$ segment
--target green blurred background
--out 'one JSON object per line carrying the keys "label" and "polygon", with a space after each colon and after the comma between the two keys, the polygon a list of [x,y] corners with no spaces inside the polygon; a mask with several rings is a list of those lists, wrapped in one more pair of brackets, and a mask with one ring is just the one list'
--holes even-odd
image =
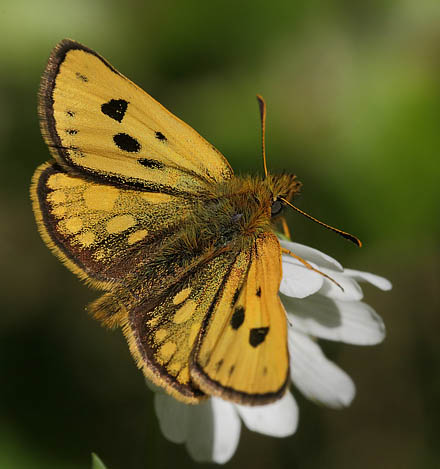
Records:
{"label": "green blurred background", "polygon": [[360,250],[298,215],[288,215],[295,239],[329,253],[348,267],[374,272],[390,278],[395,288],[388,294],[366,287],[366,300],[383,316],[389,332],[386,341],[376,348],[324,343],[325,351],[353,377],[358,390],[353,406],[341,412],[320,408],[297,395],[300,405],[300,424],[296,435],[286,439],[272,439],[244,430],[238,451],[227,467],[280,468],[437,468],[440,460],[439,432],[440,404],[439,289],[440,61],[440,2],[436,0],[375,0],[364,2],[341,0],[228,2],[224,0],[196,1],[49,1],[0,1],[0,114],[1,196],[0,249],[3,310],[0,319],[0,468],[89,468],[90,451],[97,452],[110,469],[135,469],[195,466],[183,447],[167,442],[160,433],[150,394],[133,362],[120,332],[107,332],[85,314],[83,306],[96,297],[53,257],[38,236],[28,196],[30,178],[36,166],[48,158],[48,151],[40,135],[36,109],[39,80],[53,45],[66,36],[92,47],[221,150],[237,172],[261,171],[259,122],[255,94],[262,93],[268,104],[267,152],[270,170],[293,170],[305,185],[297,206],[323,220],[358,235],[366,245]]}

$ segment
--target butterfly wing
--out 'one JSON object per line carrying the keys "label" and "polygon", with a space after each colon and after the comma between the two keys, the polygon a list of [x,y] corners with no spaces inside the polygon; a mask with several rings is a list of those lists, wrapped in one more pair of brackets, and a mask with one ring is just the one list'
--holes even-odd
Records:
{"label": "butterfly wing", "polygon": [[240,275],[229,275],[217,301],[206,317],[191,359],[190,372],[192,378],[202,391],[208,394],[221,396],[242,404],[257,405],[275,401],[284,394],[288,382],[289,358],[287,347],[287,331],[286,314],[278,295],[282,272],[280,246],[276,236],[271,233],[266,233],[257,238],[250,255],[249,269]]}
{"label": "butterfly wing", "polygon": [[175,194],[182,193],[198,193],[211,183],[231,178],[232,170],[224,157],[195,131],[168,111],[159,103],[112,67],[109,63],[95,52],[74,41],[64,40],[57,45],[51,55],[41,83],[39,110],[43,134],[57,161],[93,178],[99,177],[108,182],[129,184],[145,190]]}
{"label": "butterfly wing", "polygon": [[165,243],[181,229],[190,203],[184,198],[162,193],[139,191],[102,183],[67,172],[57,164],[45,163],[36,170],[31,188],[31,194],[34,211],[41,234],[46,243],[62,261],[76,274],[98,288],[108,289],[116,282],[120,281],[140,263],[146,259],[155,257],[158,244]]}
{"label": "butterfly wing", "polygon": [[[125,307],[128,312],[122,322],[123,330],[132,353],[144,374],[156,384],[163,387],[172,395],[183,402],[190,403],[198,402],[205,395],[193,383],[190,375],[189,366],[191,352],[196,343],[206,315],[212,309],[230,277],[243,279],[249,267],[250,256],[248,252],[229,252],[220,254],[207,262],[200,263],[192,272],[159,297],[151,297],[146,290],[142,301]],[[112,300],[109,293],[103,306],[99,301],[96,306],[106,309]],[[117,294],[118,299],[124,295]]]}

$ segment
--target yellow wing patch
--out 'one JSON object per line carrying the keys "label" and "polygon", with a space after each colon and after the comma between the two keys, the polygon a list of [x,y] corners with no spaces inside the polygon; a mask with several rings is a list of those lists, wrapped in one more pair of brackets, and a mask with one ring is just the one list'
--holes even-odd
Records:
{"label": "yellow wing patch", "polygon": [[266,233],[257,239],[252,251],[249,270],[243,284],[243,276],[230,275],[220,298],[216,305],[209,314],[193,354],[191,366],[191,375],[196,384],[207,394],[216,395],[244,404],[255,405],[267,403],[280,398],[285,391],[288,382],[289,358],[287,347],[287,332],[286,313],[277,294],[281,279],[281,256],[279,243],[275,235]]}
{"label": "yellow wing patch", "polygon": [[129,80],[114,69],[108,62],[93,51],[73,41],[64,40],[54,49],[44,75],[40,92],[40,112],[43,134],[54,156],[60,163],[69,165],[82,172],[111,181],[122,182],[155,191],[173,193],[198,193],[206,189],[211,184],[231,177],[232,171],[226,159],[195,131],[168,111],[160,104]]}

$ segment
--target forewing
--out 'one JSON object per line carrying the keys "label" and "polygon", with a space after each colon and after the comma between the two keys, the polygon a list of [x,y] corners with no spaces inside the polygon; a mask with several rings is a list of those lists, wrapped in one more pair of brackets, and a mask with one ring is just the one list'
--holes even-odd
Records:
{"label": "forewing", "polygon": [[183,402],[192,403],[198,402],[205,395],[193,384],[189,370],[190,357],[206,315],[216,303],[229,279],[233,278],[242,279],[247,271],[250,257],[248,252],[235,253],[224,253],[201,265],[159,299],[148,297],[142,302],[129,310],[123,328],[133,355],[146,376],[156,384],[163,387],[172,395]]}
{"label": "forewing", "polygon": [[252,249],[249,269],[243,275],[241,279],[230,275],[218,300],[205,321],[193,354],[190,369],[191,376],[195,382],[205,393],[222,397],[242,404],[257,405],[275,401],[284,394],[288,382],[289,358],[287,347],[287,331],[286,314],[278,295],[278,291],[282,275],[280,247],[276,236],[271,233],[265,233],[257,239]]}
{"label": "forewing", "polygon": [[138,191],[101,183],[97,181],[69,174],[57,164],[46,163],[39,167],[34,174],[31,194],[38,227],[46,243],[65,264],[79,277],[88,281],[97,287],[107,289],[110,285],[120,281],[141,262],[155,255],[158,243],[164,243],[181,228],[187,209],[187,201],[183,198],[161,193]]}
{"label": "forewing", "polygon": [[95,52],[73,41],[65,40],[56,46],[51,55],[41,84],[39,109],[43,134],[56,160],[84,173],[150,190],[172,193],[184,192],[199,193],[208,184],[230,178],[232,170],[224,157],[195,131],[167,110],[150,96],[116,70],[104,59]]}

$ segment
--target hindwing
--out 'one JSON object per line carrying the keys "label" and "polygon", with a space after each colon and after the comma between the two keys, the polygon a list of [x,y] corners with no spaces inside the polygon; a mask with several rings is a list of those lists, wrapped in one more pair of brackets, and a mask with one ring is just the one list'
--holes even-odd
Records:
{"label": "hindwing", "polygon": [[139,191],[128,188],[106,184],[67,172],[57,164],[46,163],[40,166],[34,175],[31,191],[33,206],[39,228],[44,240],[60,259],[76,274],[96,287],[108,289],[110,285],[121,280],[147,258],[154,258],[158,244],[167,242],[179,231],[188,211],[190,201],[184,198],[161,193]]}
{"label": "hindwing", "polygon": [[230,252],[221,254],[198,266],[194,270],[165,293],[161,298],[147,297],[137,304],[129,307],[123,329],[128,341],[131,351],[145,375],[177,398],[190,403],[196,402],[205,395],[194,384],[190,375],[189,365],[191,353],[196,343],[207,313],[216,303],[228,279],[232,277],[243,277],[248,269],[249,253],[245,252],[235,253]]}

